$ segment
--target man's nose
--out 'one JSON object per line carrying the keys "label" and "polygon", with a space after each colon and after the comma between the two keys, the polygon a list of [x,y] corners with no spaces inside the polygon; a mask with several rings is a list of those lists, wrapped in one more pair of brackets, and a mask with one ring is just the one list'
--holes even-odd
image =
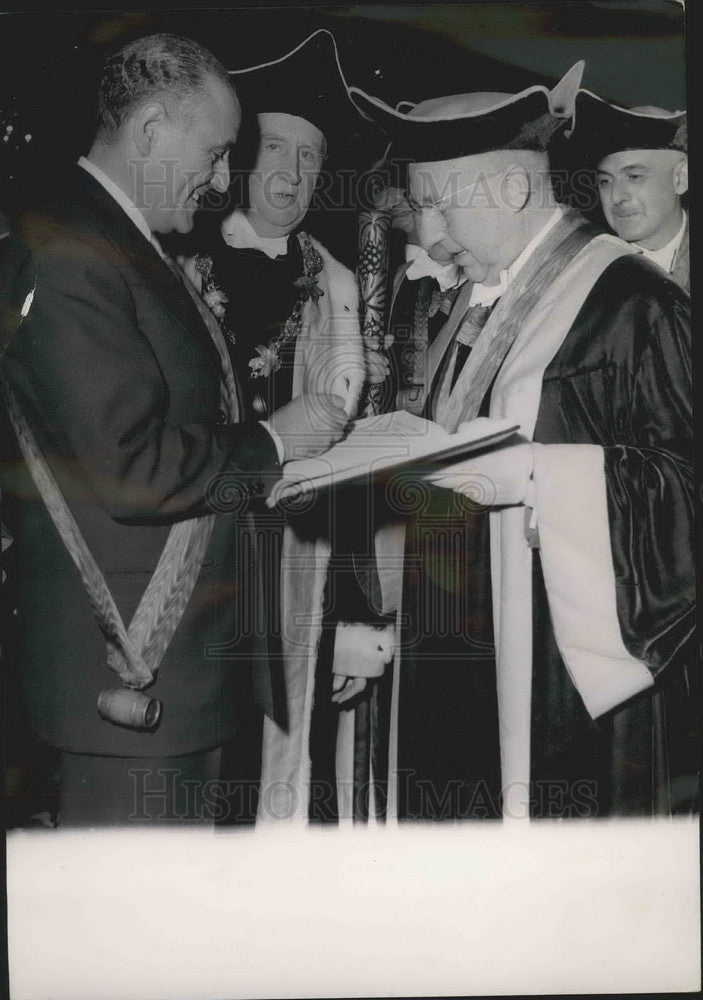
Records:
{"label": "man's nose", "polygon": [[[431,251],[444,241],[447,237],[447,229],[441,214],[432,208],[423,208],[415,215],[418,243],[431,257],[435,256]],[[444,257],[449,258],[449,252]]]}
{"label": "man's nose", "polygon": [[611,193],[611,199],[614,204],[619,204],[628,200],[630,196],[629,186],[625,180],[617,178],[613,182]]}
{"label": "man's nose", "polygon": [[296,185],[300,184],[301,180],[301,170],[299,156],[297,150],[288,150],[280,162],[279,171],[285,178],[287,182]]}
{"label": "man's nose", "polygon": [[229,188],[230,176],[229,164],[228,159],[224,158],[218,165],[211,181],[211,187],[220,193],[225,194]]}
{"label": "man's nose", "polygon": [[429,208],[422,208],[416,217],[416,226],[419,244],[427,253],[437,243],[441,240],[445,233],[441,218],[437,212]]}

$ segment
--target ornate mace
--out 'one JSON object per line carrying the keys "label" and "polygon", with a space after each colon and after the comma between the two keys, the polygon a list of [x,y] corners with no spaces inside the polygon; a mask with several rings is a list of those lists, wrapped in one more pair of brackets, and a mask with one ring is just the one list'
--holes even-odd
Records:
{"label": "ornate mace", "polygon": [[[362,316],[362,336],[366,350],[381,352],[385,356],[386,297],[388,280],[389,258],[388,236],[391,220],[391,209],[367,208],[359,212],[359,252],[357,272]],[[359,410],[366,416],[381,412],[384,389],[384,381],[369,385]]]}

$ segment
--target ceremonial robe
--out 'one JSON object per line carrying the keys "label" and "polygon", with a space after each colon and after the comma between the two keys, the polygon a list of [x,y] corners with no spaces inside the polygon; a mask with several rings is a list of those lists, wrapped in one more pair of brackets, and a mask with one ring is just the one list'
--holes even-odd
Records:
{"label": "ceremonial robe", "polygon": [[[409,819],[660,814],[687,811],[694,806],[697,747],[692,639],[694,588],[693,563],[690,333],[688,297],[665,275],[612,237],[590,235],[571,262],[561,266],[557,236],[567,236],[583,223],[569,213],[548,247],[538,247],[522,274],[523,289],[510,287],[494,309],[494,321],[510,322],[529,283],[552,268],[551,281],[521,320],[517,336],[481,404],[480,414],[514,418],[522,433],[536,443],[533,506],[491,510],[490,483],[481,484],[471,500],[430,486],[413,497],[415,511],[408,523],[402,649],[395,667],[389,725],[390,762],[389,813]],[[436,363],[428,414],[437,417],[439,386],[453,341],[450,337]],[[466,310],[469,294],[458,297],[455,308]],[[450,422],[465,419],[459,403]],[[490,329],[490,319],[473,350]]]}
{"label": "ceremonial robe", "polygon": [[[330,704],[333,643],[325,650],[316,692],[318,657],[325,619],[332,629],[345,608],[327,578],[340,510],[323,501],[303,510],[271,511],[263,507],[256,513],[258,542],[266,595],[268,651],[267,662],[257,672],[257,689],[264,714],[259,812],[261,820],[309,816],[313,703],[317,700],[318,753],[322,772],[334,775],[336,736],[329,742],[325,731],[336,728],[338,709]],[[287,255],[273,258],[254,248],[235,248],[222,243],[212,253],[214,282],[227,296],[223,325],[232,338],[231,357],[242,378],[248,403],[269,414],[301,393],[335,393],[343,399],[347,414],[355,415],[366,375],[358,312],[358,292],[354,276],[315,239],[309,238],[323,265],[315,277],[320,293],[303,304],[300,333],[280,350],[281,367],[268,378],[254,377],[248,362],[278,336],[299,297],[304,268],[298,233],[289,235]],[[349,576],[348,566],[342,565],[333,576]],[[257,732],[257,721],[252,719],[251,730]]]}

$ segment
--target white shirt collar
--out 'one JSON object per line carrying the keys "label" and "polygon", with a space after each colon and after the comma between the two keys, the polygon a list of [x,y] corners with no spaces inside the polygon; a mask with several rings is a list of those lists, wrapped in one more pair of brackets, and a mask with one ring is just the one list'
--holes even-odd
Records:
{"label": "white shirt collar", "polygon": [[474,284],[470,300],[470,305],[492,305],[507,289],[512,281],[540,244],[563,216],[563,210],[562,206],[557,206],[548,220],[539,232],[531,239],[517,258],[510,266],[500,272],[499,283],[492,285]]}
{"label": "white shirt collar", "polygon": [[667,273],[671,272],[675,258],[682,241],[687,219],[687,215],[684,210],[682,223],[678,232],[665,246],[657,250],[650,250],[637,244],[634,244],[641,253],[648,259],[662,267]]}
{"label": "white shirt collar", "polygon": [[241,210],[236,210],[223,221],[221,228],[223,239],[229,246],[239,249],[259,249],[271,259],[287,254],[288,236],[276,237],[262,237],[257,234],[249,221]]}
{"label": "white shirt collar", "polygon": [[81,155],[77,164],[92,176],[120,206],[149,242],[154,243],[153,235],[142,213],[120,187],[116,184],[98,167],[91,161]]}
{"label": "white shirt collar", "polygon": [[465,280],[459,268],[453,263],[443,265],[436,262],[430,257],[424,249],[417,245],[408,242],[405,248],[406,261],[412,263],[405,273],[405,277],[409,280],[417,280],[423,277],[429,276],[436,279],[443,292],[459,284],[459,279]]}

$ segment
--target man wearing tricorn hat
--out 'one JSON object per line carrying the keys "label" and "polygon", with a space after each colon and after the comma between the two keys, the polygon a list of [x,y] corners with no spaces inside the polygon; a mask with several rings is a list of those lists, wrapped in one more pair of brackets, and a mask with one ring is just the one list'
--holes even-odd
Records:
{"label": "man wearing tricorn hat", "polygon": [[[243,106],[244,121],[234,169],[239,165],[244,175],[243,192],[234,184],[229,194],[236,207],[220,222],[220,236],[197,263],[208,302],[214,302],[229,336],[232,358],[245,377],[247,394],[257,412],[270,412],[280,398],[290,399],[323,366],[311,364],[311,358],[324,341],[336,390],[345,397],[348,411],[358,402],[366,374],[358,326],[355,277],[303,229],[324,164],[351,166],[358,155],[359,134],[370,130],[350,100],[332,34],[320,28],[284,56],[228,73]],[[346,344],[344,367],[335,362],[335,349]],[[223,294],[206,294],[213,286]],[[285,323],[299,312],[301,320]]]}
{"label": "man wearing tricorn hat", "polygon": [[[406,529],[404,619],[400,658],[395,665],[389,764],[389,809],[404,818],[571,816],[666,813],[687,810],[695,793],[696,748],[693,718],[691,644],[693,609],[689,299],[660,269],[556,202],[549,177],[548,149],[572,123],[577,68],[552,91],[533,86],[519,94],[467,94],[427,100],[403,114],[356,90],[356,103],[388,133],[393,158],[410,160],[408,193],[423,246],[438,263],[456,263],[464,279],[449,316],[427,355],[425,414],[451,432],[476,417],[511,418],[520,429],[507,445],[427,476],[430,489]],[[378,558],[388,611],[398,596],[390,559]]]}
{"label": "man wearing tricorn hat", "polygon": [[602,208],[608,224],[621,238],[637,247],[644,256],[663,267],[686,291],[690,291],[688,216],[682,202],[688,192],[687,125],[685,112],[670,112],[650,106],[625,109],[606,102],[588,91],[581,91],[576,99],[576,146],[587,143],[589,150],[584,156],[584,161],[596,167],[598,189]]}
{"label": "man wearing tricorn hat", "polygon": [[[244,130],[256,148],[241,203],[222,220],[220,230],[207,250],[186,265],[224,327],[234,367],[241,373],[250,406],[262,416],[315,385],[343,399],[346,412],[355,416],[366,379],[383,377],[388,365],[378,352],[365,352],[359,325],[357,285],[353,274],[303,228],[324,163],[353,168],[371,129],[349,97],[334,38],[329,31],[320,28],[284,56],[229,73],[244,109]],[[269,511],[259,525],[269,547],[264,585],[268,597],[269,675],[261,683],[261,700],[265,707],[262,790],[258,814],[263,818],[279,818],[295,806],[305,813],[313,688],[322,632],[322,605],[331,541],[325,510],[317,510],[276,525]],[[316,711],[329,712],[330,697],[341,706],[361,693],[368,677],[382,672],[390,651],[379,654],[378,632],[386,623],[375,619],[365,602],[349,574],[335,572],[335,594],[355,620],[336,631],[337,664],[353,660],[359,675],[340,669],[331,680],[331,690],[318,691]],[[272,802],[267,791],[282,785],[295,788],[296,801]],[[337,507],[337,521],[346,520]]]}

